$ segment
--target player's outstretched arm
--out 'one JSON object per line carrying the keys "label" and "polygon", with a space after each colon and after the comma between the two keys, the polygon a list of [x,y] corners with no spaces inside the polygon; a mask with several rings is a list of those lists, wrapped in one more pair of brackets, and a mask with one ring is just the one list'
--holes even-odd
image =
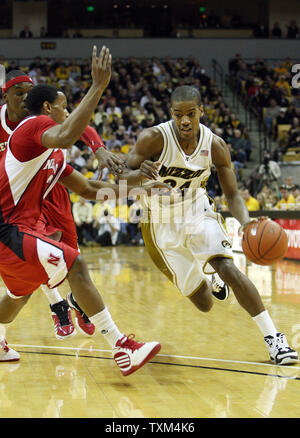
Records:
{"label": "player's outstretched arm", "polygon": [[160,163],[158,162],[154,162],[149,160],[145,160],[140,165],[139,169],[133,170],[126,167],[123,169],[122,174],[118,176],[118,181],[126,180],[129,185],[136,186],[141,185],[144,181],[153,180],[157,180],[159,175],[158,170]]}
{"label": "player's outstretched arm", "polygon": [[126,198],[134,189],[134,195],[142,194],[151,195],[158,194],[158,190],[167,191],[171,191],[172,188],[167,184],[160,182],[152,182],[142,187],[128,184],[116,184],[93,180],[86,179],[80,172],[73,170],[72,173],[65,177],[59,179],[59,183],[67,187],[70,191],[78,194],[82,197],[89,200],[99,200],[97,201],[113,200],[117,198]]}
{"label": "player's outstretched arm", "polygon": [[99,57],[97,55],[97,47],[94,45],[92,56],[92,84],[89,90],[78,106],[62,124],[55,125],[44,132],[41,139],[42,141],[42,145],[47,148],[69,148],[77,141],[90,121],[93,113],[96,108],[103,93],[109,83],[111,75],[111,55],[108,48],[104,46],[102,48]]}
{"label": "player's outstretched arm", "polygon": [[230,152],[226,144],[223,139],[215,135],[214,135],[211,148],[212,157],[212,161],[216,168],[220,185],[228,203],[228,208],[231,213],[240,223],[243,226],[247,225],[251,220],[245,202],[239,193],[235,174],[232,165]]}

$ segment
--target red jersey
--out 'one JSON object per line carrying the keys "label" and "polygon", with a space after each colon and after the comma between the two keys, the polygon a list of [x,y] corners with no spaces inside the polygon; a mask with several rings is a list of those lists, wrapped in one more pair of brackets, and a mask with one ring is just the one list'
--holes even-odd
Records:
{"label": "red jersey", "polygon": [[41,214],[44,198],[49,194],[59,178],[69,175],[70,169],[66,170],[65,152],[59,149],[47,149],[41,144],[42,133],[56,124],[49,116],[31,116],[20,122],[9,138],[6,149],[0,158],[0,273],[5,284],[12,295],[21,296],[30,294],[42,284],[46,284],[50,287],[56,287],[64,280],[79,252],[62,242],[54,242],[36,231],[36,224]]}
{"label": "red jersey", "polygon": [[1,222],[8,224],[16,224],[34,231],[36,223],[40,216],[42,208],[43,200],[51,190],[60,176],[64,176],[63,172],[66,166],[65,152],[59,149],[48,149],[41,145],[41,137],[44,131],[45,131],[56,124],[49,116],[33,116],[21,121],[8,140],[7,148],[0,161],[0,196]]}
{"label": "red jersey", "polygon": [[[49,237],[57,231],[62,231],[62,236],[61,241],[69,245],[73,248],[77,248],[77,232],[72,213],[68,192],[65,187],[58,183],[56,183],[51,190],[47,192],[43,202],[41,215],[35,226],[36,231]],[[12,122],[8,120],[5,103],[0,109],[0,153],[5,151],[9,137],[20,122]],[[94,128],[87,126],[80,139],[86,143],[94,152],[100,147],[105,147],[104,143]],[[73,168],[67,165],[65,170],[63,176],[67,176],[72,173]],[[33,226],[33,220],[30,225]]]}
{"label": "red jersey", "polygon": [[3,152],[6,148],[7,142],[9,137],[12,133],[19,123],[20,122],[12,122],[8,120],[6,112],[6,104],[0,107],[0,152]]}

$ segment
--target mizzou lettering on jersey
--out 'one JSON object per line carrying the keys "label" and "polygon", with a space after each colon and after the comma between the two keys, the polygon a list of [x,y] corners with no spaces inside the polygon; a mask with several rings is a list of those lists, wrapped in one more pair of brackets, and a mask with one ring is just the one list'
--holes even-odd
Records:
{"label": "mizzou lettering on jersey", "polygon": [[200,123],[199,126],[199,138],[194,150],[191,154],[187,155],[181,146],[174,129],[174,122],[171,120],[155,126],[161,131],[163,139],[163,147],[160,155],[156,160],[160,163],[159,174],[159,181],[169,184],[174,190],[169,196],[153,197],[143,197],[142,202],[145,211],[150,211],[152,219],[157,217],[157,220],[169,221],[171,216],[175,218],[187,214],[189,215],[194,207],[200,212],[206,195],[205,185],[210,175],[212,162],[211,159],[211,146],[213,135],[212,131],[208,128]]}
{"label": "mizzou lettering on jersey", "polygon": [[161,177],[172,176],[174,177],[181,178],[189,180],[191,179],[200,177],[201,175],[206,169],[202,169],[195,171],[185,168],[173,167],[169,167],[169,168],[163,165],[162,165],[159,171],[160,178]]}

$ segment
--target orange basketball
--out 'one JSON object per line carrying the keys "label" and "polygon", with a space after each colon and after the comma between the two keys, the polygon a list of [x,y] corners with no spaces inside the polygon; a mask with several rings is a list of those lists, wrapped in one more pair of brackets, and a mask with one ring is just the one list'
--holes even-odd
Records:
{"label": "orange basketball", "polygon": [[288,248],[288,236],[282,227],[277,223],[268,219],[252,223],[245,228],[242,243],[243,252],[249,260],[259,265],[271,265],[283,258]]}

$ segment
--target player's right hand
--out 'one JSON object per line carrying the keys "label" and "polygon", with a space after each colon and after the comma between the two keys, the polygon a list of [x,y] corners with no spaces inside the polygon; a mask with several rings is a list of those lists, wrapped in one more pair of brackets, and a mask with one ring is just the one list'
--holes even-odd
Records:
{"label": "player's right hand", "polygon": [[104,91],[108,85],[110,81],[111,75],[111,69],[112,57],[109,50],[106,46],[103,46],[100,52],[99,57],[97,55],[97,46],[93,46],[92,59],[92,69],[91,73],[93,81],[93,85],[97,86],[99,88]]}

